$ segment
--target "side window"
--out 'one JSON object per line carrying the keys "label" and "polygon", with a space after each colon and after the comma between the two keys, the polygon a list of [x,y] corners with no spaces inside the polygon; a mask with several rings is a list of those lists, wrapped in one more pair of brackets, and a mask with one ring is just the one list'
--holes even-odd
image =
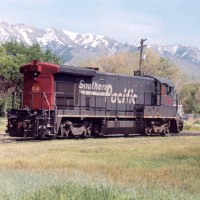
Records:
{"label": "side window", "polygon": [[169,86],[170,85],[163,84],[162,87],[162,95],[168,96],[170,96],[168,95],[173,96],[174,88]]}
{"label": "side window", "polygon": [[167,85],[165,86],[166,90],[165,88],[166,94],[167,95],[173,95],[173,87],[171,87]]}
{"label": "side window", "polygon": [[74,106],[78,104],[78,84],[74,83],[66,82],[56,82],[56,105],[59,107],[68,107],[69,109],[73,109]]}
{"label": "side window", "polygon": [[167,95],[169,95],[173,96],[173,94],[174,88],[169,86],[167,88]]}
{"label": "side window", "polygon": [[74,83],[62,82],[56,82],[56,92],[58,92],[66,94],[66,96],[70,98],[70,97],[73,98],[74,94]]}

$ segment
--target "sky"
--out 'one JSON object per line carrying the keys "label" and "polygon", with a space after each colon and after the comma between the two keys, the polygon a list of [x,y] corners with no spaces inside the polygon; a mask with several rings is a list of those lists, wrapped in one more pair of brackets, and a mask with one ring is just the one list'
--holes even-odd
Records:
{"label": "sky", "polygon": [[135,45],[139,44],[141,39],[147,39],[146,44],[169,45],[175,45],[194,46],[200,48],[200,1],[196,0],[0,0],[0,21],[4,21],[11,24],[26,24],[38,28],[46,29],[47,28],[52,28],[60,30],[66,30],[81,33],[89,33],[103,35],[122,42],[126,42]]}

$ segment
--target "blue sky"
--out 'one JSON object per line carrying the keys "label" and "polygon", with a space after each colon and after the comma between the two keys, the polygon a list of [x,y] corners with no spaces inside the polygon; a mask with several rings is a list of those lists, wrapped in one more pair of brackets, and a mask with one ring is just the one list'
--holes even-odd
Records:
{"label": "blue sky", "polygon": [[23,23],[39,28],[48,28],[63,29],[74,32],[100,34],[114,39],[132,44],[139,44],[140,38],[147,38],[146,44],[170,45],[173,44],[180,44],[188,46],[195,46],[200,48],[200,1],[194,0],[113,0],[0,0],[0,21],[5,21],[12,24]]}

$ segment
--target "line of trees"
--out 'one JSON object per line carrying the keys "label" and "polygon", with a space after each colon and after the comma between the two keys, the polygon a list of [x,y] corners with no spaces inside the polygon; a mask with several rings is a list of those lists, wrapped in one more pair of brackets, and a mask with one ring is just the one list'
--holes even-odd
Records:
{"label": "line of trees", "polygon": [[[125,52],[114,55],[110,55],[101,57],[96,59],[88,60],[80,64],[80,65],[84,67],[85,66],[96,67],[100,69],[100,71],[114,73],[124,74],[129,75],[133,75],[134,71],[138,70],[139,60],[139,53]],[[147,50],[146,51],[146,58],[143,62],[142,68],[141,70],[143,75],[163,77],[174,80],[178,77],[180,73],[179,71],[179,67],[175,65],[171,62],[161,57],[153,51],[149,49]]]}
{"label": "line of trees", "polygon": [[[12,91],[20,91],[22,87],[22,76],[19,72],[19,67],[24,64],[31,62],[33,60],[39,60],[44,62],[48,62],[57,64],[61,64],[62,60],[51,52],[50,50],[43,50],[39,44],[35,44],[28,46],[24,44],[13,42],[8,42],[1,45],[0,48],[0,116],[2,116],[4,112],[6,105],[9,107],[11,96]],[[183,105],[186,113],[200,113],[200,81],[189,82],[188,76],[180,71],[179,67],[175,65],[170,61],[166,59],[161,57],[157,54],[151,50],[146,50],[147,59],[143,61],[142,68],[142,73],[149,76],[157,76],[166,78],[172,80],[176,87]],[[109,55],[90,60],[80,63],[80,66],[85,67],[97,67],[100,71],[105,72],[115,73],[129,75],[133,75],[134,71],[138,70],[139,58],[139,53],[123,52],[116,55]]]}

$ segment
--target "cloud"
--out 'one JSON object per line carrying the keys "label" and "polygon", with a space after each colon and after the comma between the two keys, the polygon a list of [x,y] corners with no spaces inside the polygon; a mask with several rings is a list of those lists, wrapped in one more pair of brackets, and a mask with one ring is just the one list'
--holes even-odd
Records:
{"label": "cloud", "polygon": [[[147,38],[151,37],[156,34],[162,32],[163,28],[163,22],[159,19],[151,16],[145,15],[141,15],[137,13],[118,12],[112,11],[105,11],[104,9],[104,14],[102,15],[97,15],[93,18],[89,19],[85,24],[86,31],[87,30],[93,30],[95,33],[105,35],[112,38],[126,42],[136,43],[135,42],[135,41],[145,37]],[[79,23],[75,25],[81,26],[82,21],[80,22],[76,22]]]}

